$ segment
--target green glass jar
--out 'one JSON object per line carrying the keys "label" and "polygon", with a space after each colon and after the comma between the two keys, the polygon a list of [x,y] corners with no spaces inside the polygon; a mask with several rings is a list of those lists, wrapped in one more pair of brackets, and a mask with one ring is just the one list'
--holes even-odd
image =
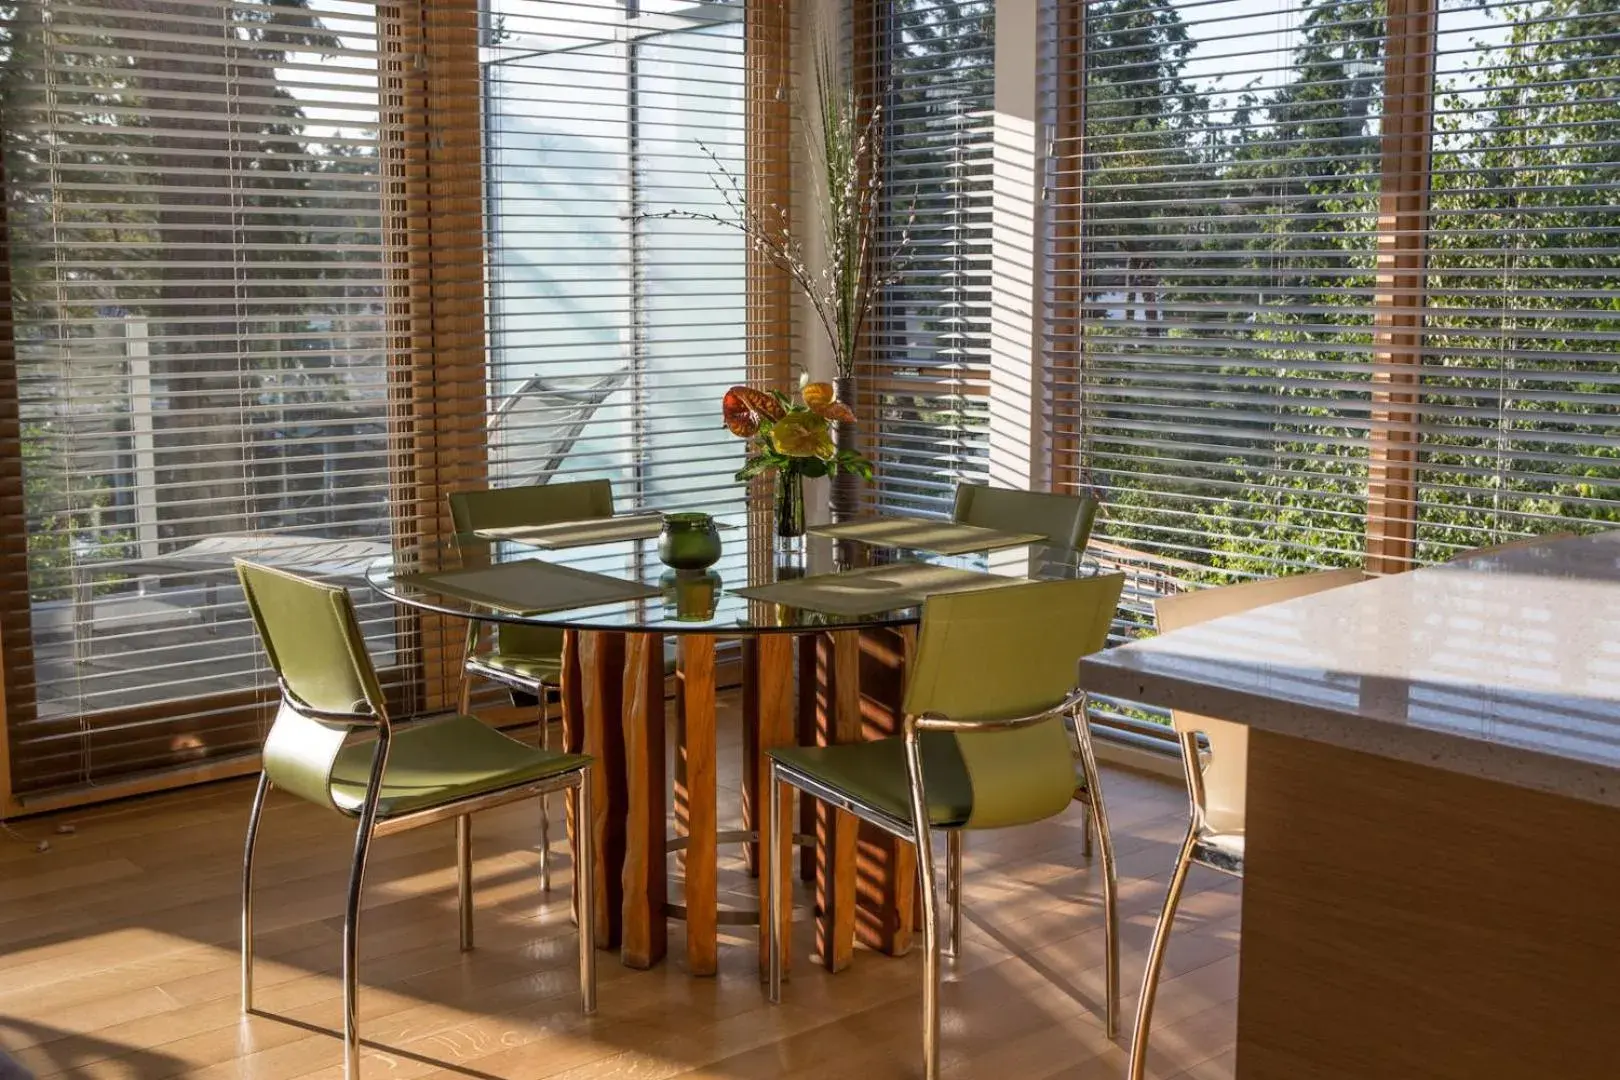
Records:
{"label": "green glass jar", "polygon": [[718,528],[710,515],[702,513],[683,513],[664,514],[664,524],[659,539],[659,558],[665,565],[682,570],[702,570],[717,562],[721,553],[721,542]]}

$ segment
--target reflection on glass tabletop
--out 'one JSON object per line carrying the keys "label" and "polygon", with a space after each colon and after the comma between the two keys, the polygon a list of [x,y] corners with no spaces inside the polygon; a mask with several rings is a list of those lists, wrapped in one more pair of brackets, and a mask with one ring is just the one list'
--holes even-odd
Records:
{"label": "reflection on glass tabletop", "polygon": [[[377,559],[367,570],[368,584],[381,595],[412,607],[463,617],[583,630],[726,633],[793,632],[902,625],[917,622],[921,609],[903,583],[926,579],[948,580],[960,586],[967,574],[923,574],[903,567],[918,564],[996,576],[985,581],[1068,578],[1091,572],[1072,552],[1037,543],[986,553],[947,556],[809,535],[789,545],[773,536],[751,537],[741,518],[722,519],[722,555],[712,567],[698,571],[675,571],[659,561],[657,537],[616,540],[551,550],[501,541],[446,545]],[[438,589],[418,575],[459,571],[531,560],[645,585],[656,593],[590,606],[522,613]],[[853,613],[860,604],[848,600],[857,582],[839,583],[827,593],[838,597],[824,609],[812,608],[817,589],[770,590],[778,596],[792,595],[806,607],[737,595],[741,591],[847,571],[879,579],[859,583],[872,594],[875,610]]]}

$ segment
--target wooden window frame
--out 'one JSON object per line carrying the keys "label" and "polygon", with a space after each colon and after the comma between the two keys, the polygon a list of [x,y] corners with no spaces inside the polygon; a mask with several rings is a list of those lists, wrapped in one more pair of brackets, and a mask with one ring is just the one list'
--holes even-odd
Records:
{"label": "wooden window frame", "polygon": [[[1373,385],[1364,564],[1368,571],[1385,575],[1414,567],[1419,503],[1416,470],[1419,447],[1419,406],[1427,280],[1427,236],[1438,0],[1387,0],[1386,55],[1380,157],[1379,233],[1377,242]],[[1079,176],[1083,168],[1085,0],[1055,0],[1059,32],[1072,30],[1081,44],[1072,58],[1060,56],[1052,76],[1059,96],[1051,120],[1055,142],[1065,150],[1050,166],[1055,174]],[[1054,259],[1043,267],[1044,274],[1069,274],[1077,291],[1082,270],[1082,200],[1077,182],[1074,200],[1057,208]],[[1078,298],[1073,305],[1059,304],[1044,316],[1046,323],[1071,317],[1075,326],[1075,356],[1068,361],[1076,382],[1083,366],[1078,335]],[[1081,446],[1087,434],[1075,425],[1054,422],[1050,433],[1053,449]],[[1054,488],[1086,484],[1083,466],[1053,467]],[[1057,369],[1049,352],[1048,374]]]}

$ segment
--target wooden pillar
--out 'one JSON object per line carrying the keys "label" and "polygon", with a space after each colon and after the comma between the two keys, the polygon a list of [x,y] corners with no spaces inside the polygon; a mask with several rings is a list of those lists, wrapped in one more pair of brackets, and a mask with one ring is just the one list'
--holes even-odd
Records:
{"label": "wooden pillar", "polygon": [[1054,30],[1054,95],[1049,143],[1052,156],[1047,164],[1045,214],[1050,254],[1046,277],[1050,306],[1047,315],[1050,344],[1043,357],[1052,387],[1044,407],[1051,428],[1048,441],[1051,488],[1057,491],[1087,490],[1092,486],[1088,463],[1085,458],[1085,355],[1082,342],[1083,306],[1085,284],[1083,266],[1083,175],[1085,116],[1084,60],[1086,4],[1082,3],[1056,4]]}
{"label": "wooden pillar", "polygon": [[[387,301],[390,464],[390,504],[397,547],[417,554],[428,568],[438,565],[454,533],[447,504],[449,490],[487,482],[482,135],[478,52],[480,14],[478,0],[437,0],[430,4],[403,2],[379,6],[382,57],[383,196],[391,288]],[[415,659],[422,676],[421,709],[453,708],[459,687],[463,628],[459,619],[414,611],[400,614],[402,640],[415,639]]]}
{"label": "wooden pillar", "polygon": [[[746,190],[750,207],[760,208],[768,224],[789,231],[792,222],[793,188],[792,152],[794,136],[792,68],[792,0],[750,0],[744,5]],[[746,372],[749,385],[790,391],[794,348],[793,323],[794,287],[790,276],[752,245],[746,247]],[[749,483],[751,573],[768,569],[773,531],[771,477],[758,477]]]}
{"label": "wooden pillar", "polygon": [[1372,429],[1369,466],[1365,566],[1370,573],[1392,573],[1411,568],[1415,555],[1418,480],[1417,471],[1420,380],[1423,360],[1423,325],[1433,113],[1433,59],[1436,0],[1389,0],[1382,116],[1382,149],[1374,328]]}
{"label": "wooden pillar", "polygon": [[[36,703],[31,687],[33,658],[28,576],[27,537],[23,529],[9,529],[0,538],[0,572],[13,599],[0,607],[0,820],[13,815],[18,808],[13,798],[11,742],[18,728],[36,716]],[[25,513],[19,390],[13,323],[9,225],[6,216],[10,200],[0,199],[0,445],[17,449],[0,458],[0,497],[19,514]],[[0,159],[0,192],[7,191],[4,161]]]}

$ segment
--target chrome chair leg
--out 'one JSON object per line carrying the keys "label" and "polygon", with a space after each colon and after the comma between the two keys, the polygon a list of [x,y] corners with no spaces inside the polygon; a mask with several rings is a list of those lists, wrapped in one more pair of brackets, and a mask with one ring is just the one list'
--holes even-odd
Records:
{"label": "chrome chair leg", "polygon": [[459,943],[460,951],[470,951],[474,946],[471,838],[471,817],[467,813],[456,817],[455,827],[458,887]]}
{"label": "chrome chair leg", "polygon": [[380,730],[365,799],[357,828],[355,849],[346,903],[342,937],[343,1031],[346,1080],[359,1080],[360,1043],[358,1029],[358,934],[362,892],[366,862],[377,816],[377,802],[380,794],[389,744],[388,728]]}
{"label": "chrome chair leg", "polygon": [[[1117,867],[1105,802],[1101,788],[1100,771],[1088,729],[1077,740],[1078,753],[1085,782],[1083,856],[1091,858],[1093,835],[1101,852],[1105,933],[1105,1030],[1107,1038],[1113,1039],[1117,1033],[1120,991],[1119,934],[1117,912]],[[1083,711],[1077,720],[1082,725],[1085,721]]]}
{"label": "chrome chair leg", "polygon": [[580,772],[578,782],[569,792],[573,799],[576,825],[574,855],[575,901],[577,911],[582,1012],[587,1016],[596,1012],[597,1004],[594,911],[593,899],[590,893],[594,855],[592,830],[590,826],[592,809],[588,767]]}
{"label": "chrome chair leg", "polygon": [[1088,860],[1093,857],[1093,832],[1097,825],[1092,806],[1093,795],[1088,791],[1086,798],[1082,800],[1083,818],[1082,856]]}
{"label": "chrome chair leg", "polygon": [[964,836],[962,830],[954,829],[947,832],[947,851],[946,892],[949,911],[949,921],[944,953],[952,960],[959,959],[963,921],[961,899]]}
{"label": "chrome chair leg", "polygon": [[791,898],[788,891],[782,888],[783,875],[774,863],[774,859],[789,857],[790,848],[784,841],[783,831],[784,823],[781,808],[781,783],[777,766],[773,760],[769,770],[769,777],[765,796],[767,807],[767,821],[766,842],[773,857],[770,872],[766,874],[765,895],[761,917],[767,920],[767,993],[770,1004],[780,1004],[783,975],[783,951],[785,944],[781,939],[781,928],[789,921],[785,916],[784,905],[790,910]]}
{"label": "chrome chair leg", "polygon": [[241,989],[242,1011],[247,1014],[253,1010],[253,974],[254,952],[252,907],[252,891],[255,848],[264,804],[270,785],[269,776],[261,770],[250,814],[243,858],[241,924]]}
{"label": "chrome chair leg", "polygon": [[1129,1080],[1143,1080],[1146,1068],[1146,1054],[1153,1009],[1166,946],[1189,870],[1196,837],[1196,829],[1190,829],[1179,851],[1162,912],[1156,925],[1149,952],[1131,1041],[1128,1072]]}
{"label": "chrome chair leg", "polygon": [[[549,895],[552,888],[549,818],[549,795],[541,794],[540,799],[540,849],[541,887],[543,894]],[[539,709],[540,743],[541,749],[550,749],[550,719],[548,687],[543,682],[538,685]]]}
{"label": "chrome chair leg", "polygon": [[458,712],[463,715],[470,715],[471,690],[472,678],[467,668],[467,664],[475,653],[479,635],[480,625],[476,620],[468,620],[463,659],[460,674],[460,682],[458,702]]}
{"label": "chrome chair leg", "polygon": [[[925,825],[917,829],[915,841],[923,903],[924,941],[923,1036],[924,1080],[938,1080],[940,1072],[940,1004],[941,958],[938,903],[930,828]],[[919,814],[914,820],[927,822],[927,818]]]}
{"label": "chrome chair leg", "polygon": [[1105,927],[1105,1029],[1107,1038],[1112,1039],[1117,1035],[1120,992],[1119,932],[1117,906],[1117,864],[1106,814],[1105,806],[1098,791],[1095,796],[1095,810],[1088,815],[1094,825],[1103,871],[1103,903]]}

